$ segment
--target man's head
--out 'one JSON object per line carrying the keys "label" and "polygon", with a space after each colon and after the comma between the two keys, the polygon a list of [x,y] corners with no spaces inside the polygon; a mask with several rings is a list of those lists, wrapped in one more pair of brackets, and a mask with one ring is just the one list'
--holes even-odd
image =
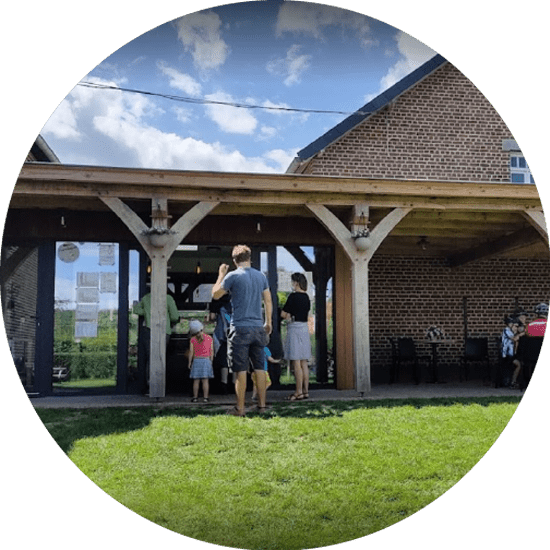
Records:
{"label": "man's head", "polygon": [[548,315],[548,305],[545,303],[539,303],[535,308],[535,313],[540,317],[544,317],[545,319]]}
{"label": "man's head", "polygon": [[249,247],[245,245],[237,245],[233,248],[232,255],[232,259],[236,265],[248,262],[250,262],[251,258],[251,251]]}

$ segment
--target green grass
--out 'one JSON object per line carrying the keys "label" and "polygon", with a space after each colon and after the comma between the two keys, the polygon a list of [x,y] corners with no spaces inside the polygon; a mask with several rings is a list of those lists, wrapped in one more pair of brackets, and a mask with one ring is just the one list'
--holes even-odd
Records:
{"label": "green grass", "polygon": [[515,411],[520,398],[487,398],[483,399],[453,399],[365,401],[286,404],[276,404],[268,416],[250,415],[246,419],[229,417],[215,407],[181,409],[153,408],[82,410],[36,410],[56,441],[87,476],[121,503],[146,518],[173,531],[214,544],[258,550],[281,549],[288,550],[326,546],[365,536],[404,519],[436,499],[464,476],[490,448]]}
{"label": "green grass", "polygon": [[113,378],[88,378],[86,379],[71,380],[64,382],[57,382],[53,384],[54,388],[93,388],[116,387],[116,380]]}

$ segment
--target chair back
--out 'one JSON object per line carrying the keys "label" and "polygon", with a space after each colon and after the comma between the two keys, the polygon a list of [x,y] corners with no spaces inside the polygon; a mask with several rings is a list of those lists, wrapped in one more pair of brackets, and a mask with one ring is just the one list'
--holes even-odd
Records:
{"label": "chair back", "polygon": [[520,357],[525,361],[532,365],[536,364],[538,360],[543,340],[543,337],[536,337],[524,336],[519,340],[518,355],[521,351]]}
{"label": "chair back", "polygon": [[398,355],[401,360],[411,360],[416,358],[416,351],[414,342],[413,338],[406,337],[398,338],[397,345],[397,351]]}
{"label": "chair back", "polygon": [[475,361],[478,360],[483,360],[487,359],[488,355],[488,338],[482,337],[478,337],[474,338],[465,338],[464,359]]}

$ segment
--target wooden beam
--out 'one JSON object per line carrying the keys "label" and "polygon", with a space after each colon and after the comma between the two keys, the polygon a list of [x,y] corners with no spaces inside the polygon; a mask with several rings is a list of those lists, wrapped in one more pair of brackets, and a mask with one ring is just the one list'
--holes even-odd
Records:
{"label": "wooden beam", "polygon": [[539,233],[542,237],[547,244],[549,240],[547,228],[544,215],[542,211],[525,211],[523,214],[524,216],[530,223]]}
{"label": "wooden beam", "polygon": [[[209,189],[164,186],[155,188],[156,193],[161,193],[170,201],[187,202],[208,201],[224,203],[257,205],[269,209],[274,205],[302,205],[309,203],[336,206],[351,207],[358,201],[368,201],[371,208],[387,208],[406,207],[446,211],[497,212],[513,212],[520,213],[527,210],[541,211],[541,206],[539,197],[527,197],[519,194],[515,197],[439,197],[399,194],[394,195],[340,192],[338,188],[330,192],[314,192],[304,193],[292,191],[255,190],[251,189],[235,190],[221,188]],[[98,184],[87,186],[76,183],[21,180],[15,187],[10,205],[14,208],[31,204],[37,208],[60,208],[50,197],[58,197],[60,201],[65,200],[62,206],[75,205],[75,209],[79,208],[78,201],[103,196],[114,196],[128,200],[150,200],[153,190],[143,186],[127,186],[120,184]],[[276,181],[271,189],[278,189]]]}
{"label": "wooden beam", "polygon": [[121,200],[117,197],[100,196],[101,201],[105,203],[124,223],[149,255],[150,249],[149,241],[143,233],[149,228],[134,211]]}
{"label": "wooden beam", "polygon": [[314,273],[315,269],[315,265],[307,256],[299,246],[284,246],[287,250],[296,260],[305,271]]}
{"label": "wooden beam", "polygon": [[370,238],[371,243],[368,252],[368,262],[370,260],[383,241],[396,226],[411,210],[411,208],[396,208],[389,213],[384,219],[377,224],[375,228],[371,231]]}
{"label": "wooden beam", "polygon": [[540,200],[536,186],[505,183],[479,182],[414,181],[393,179],[351,178],[289,174],[273,175],[236,173],[204,172],[117,168],[60,165],[56,164],[26,163],[21,170],[17,185],[25,180],[37,183],[41,181],[45,183],[69,182],[94,193],[93,187],[98,184],[104,185],[121,184],[127,187],[136,187],[145,186],[149,193],[154,193],[157,187],[176,187],[214,189],[248,189],[258,192],[276,189],[298,193],[310,193],[342,191],[346,193],[364,193],[368,195],[407,195],[423,197],[506,198],[512,199],[525,198]]}
{"label": "wooden beam", "polygon": [[457,267],[473,261],[475,261],[530,245],[540,240],[538,231],[534,228],[527,228],[488,242],[468,250],[449,256],[448,260],[451,267]]}
{"label": "wooden beam", "polygon": [[358,252],[354,245],[350,230],[343,224],[338,217],[331,212],[328,208],[323,205],[308,203],[306,205],[308,209],[312,211],[321,223],[340,245],[352,262],[356,260]]}

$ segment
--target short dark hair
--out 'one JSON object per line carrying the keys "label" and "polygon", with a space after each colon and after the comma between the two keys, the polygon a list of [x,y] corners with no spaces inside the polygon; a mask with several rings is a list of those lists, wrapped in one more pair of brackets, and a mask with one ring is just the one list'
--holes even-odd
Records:
{"label": "short dark hair", "polygon": [[232,254],[232,258],[235,263],[241,263],[250,261],[251,257],[251,251],[249,247],[245,245],[236,245],[233,249]]}
{"label": "short dark hair", "polygon": [[301,290],[306,291],[307,289],[308,283],[306,278],[304,274],[300,273],[293,273],[291,276],[291,280],[297,283],[301,289]]}

